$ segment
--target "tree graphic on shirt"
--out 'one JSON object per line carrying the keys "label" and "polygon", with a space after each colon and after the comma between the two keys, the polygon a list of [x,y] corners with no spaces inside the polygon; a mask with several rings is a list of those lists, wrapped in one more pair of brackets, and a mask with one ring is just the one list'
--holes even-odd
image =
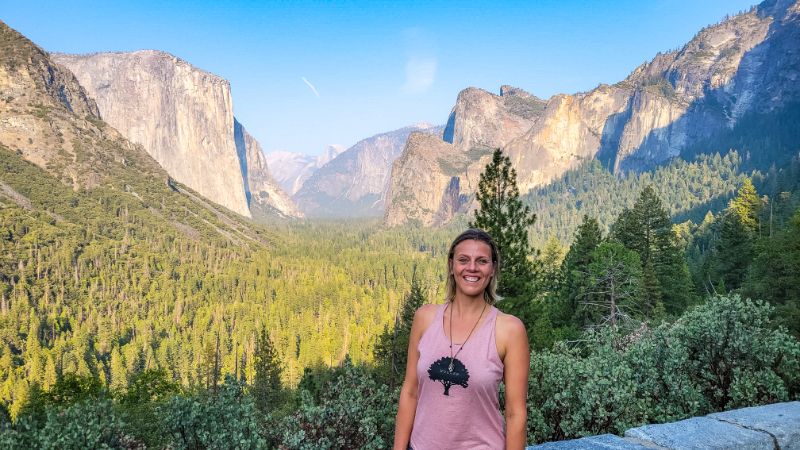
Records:
{"label": "tree graphic on shirt", "polygon": [[[466,388],[468,387],[469,374],[467,369],[463,363],[459,360],[446,356],[439,359],[432,364],[428,370],[428,375],[431,380],[441,382],[444,386],[444,395],[449,395],[449,390],[451,386],[456,385]],[[450,368],[452,361],[452,370]]]}

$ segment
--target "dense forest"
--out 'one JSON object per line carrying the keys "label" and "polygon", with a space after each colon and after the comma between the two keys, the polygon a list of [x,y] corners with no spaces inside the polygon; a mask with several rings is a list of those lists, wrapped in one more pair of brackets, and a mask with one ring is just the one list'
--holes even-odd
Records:
{"label": "dense forest", "polygon": [[[446,248],[464,222],[442,229],[383,229],[377,221],[279,222],[263,226],[196,208],[169,191],[191,192],[171,181],[149,196],[142,180],[130,179],[118,185],[75,191],[6,148],[0,148],[0,340],[0,447],[229,448],[234,441],[241,448],[385,448],[391,438],[396,397],[403,371],[411,317],[420,303],[441,301]],[[530,230],[532,279],[499,306],[524,318],[534,351],[530,377],[529,440],[538,442],[620,430],[633,425],[680,418],[726,408],[798,398],[800,365],[800,161],[759,171],[734,151],[672,162],[650,173],[615,176],[593,162],[522,198],[537,216]]]}

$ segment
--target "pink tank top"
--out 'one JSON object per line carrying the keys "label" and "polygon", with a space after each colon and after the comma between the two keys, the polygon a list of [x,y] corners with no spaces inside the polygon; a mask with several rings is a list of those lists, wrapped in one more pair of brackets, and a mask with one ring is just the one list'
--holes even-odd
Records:
{"label": "pink tank top", "polygon": [[[443,320],[446,304],[439,306],[434,320],[421,337],[418,347],[420,357],[417,365],[418,389],[418,402],[410,442],[411,447],[415,450],[501,450],[505,447],[504,424],[499,409],[498,391],[504,367],[497,352],[495,340],[495,325],[498,309],[491,306],[483,324],[475,330],[453,362],[451,371],[450,340],[445,334]],[[453,343],[453,354],[459,350],[461,344]]]}

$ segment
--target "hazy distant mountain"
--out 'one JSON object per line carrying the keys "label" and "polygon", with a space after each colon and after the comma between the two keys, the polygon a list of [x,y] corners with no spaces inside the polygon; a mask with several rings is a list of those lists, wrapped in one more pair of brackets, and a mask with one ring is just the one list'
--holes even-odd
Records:
{"label": "hazy distant mountain", "polygon": [[271,168],[271,172],[274,177],[282,188],[292,196],[301,188],[303,184],[313,173],[345,150],[344,146],[338,145],[329,145],[323,153],[317,156],[313,156],[295,152],[281,151],[276,151],[266,154],[267,162]]}
{"label": "hazy distant mountain", "polygon": [[417,124],[386,133],[382,133],[360,141],[334,158],[311,175],[293,197],[306,216],[344,217],[382,216],[384,208],[384,200],[392,164],[400,154],[411,132],[423,132],[441,136],[443,127],[436,127],[426,124]]}
{"label": "hazy distant mountain", "polygon": [[[53,54],[53,59],[73,72],[92,98],[96,100],[102,117],[130,140],[141,145],[178,181],[185,184],[210,199],[242,215],[251,217],[249,192],[246,161],[239,159],[249,153],[237,151],[234,133],[233,108],[229,81],[199,69],[172,55],[160,51],[144,50],[125,53],[98,53],[86,55]],[[274,195],[255,197],[258,201],[287,215],[298,215],[289,198],[272,189]],[[249,161],[262,165],[249,171],[263,175],[268,168],[251,157]]]}
{"label": "hazy distant mountain", "polygon": [[[715,147],[716,143],[735,141],[741,147],[771,139],[769,133],[751,123],[780,123],[790,118],[800,99],[800,2],[785,0],[768,0],[749,11],[703,29],[682,49],[657,56],[617,84],[600,86],[586,93],[554,96],[545,102],[504,87],[499,96],[472,88],[461,91],[450,116],[443,140],[412,136],[392,171],[385,217],[386,224],[395,225],[413,220],[425,224],[445,222],[455,214],[470,210],[477,179],[486,161],[485,155],[490,147],[501,147],[516,166],[521,193],[542,185],[591,159],[598,159],[613,172],[647,170],[674,157],[700,151],[727,150]],[[769,164],[769,156],[748,155]]]}

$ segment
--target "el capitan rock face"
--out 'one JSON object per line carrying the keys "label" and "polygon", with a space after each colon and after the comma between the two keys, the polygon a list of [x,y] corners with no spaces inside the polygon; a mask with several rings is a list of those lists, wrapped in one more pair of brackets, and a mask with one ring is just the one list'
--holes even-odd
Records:
{"label": "el capitan rock face", "polygon": [[441,135],[441,128],[425,124],[419,124],[376,135],[360,141],[331,160],[316,171],[304,182],[302,188],[292,197],[307,216],[326,217],[352,217],[379,216],[383,214],[385,197],[392,165],[402,151],[410,134],[417,131]]}
{"label": "el capitan rock face", "polygon": [[234,117],[229,83],[220,77],[198,69],[171,55],[158,51],[144,50],[127,53],[99,53],[88,55],[53,54],[53,59],[70,70],[97,103],[101,117],[131,141],[142,145],[171,176],[209,199],[245,216],[250,216],[245,190],[245,183],[234,141]]}
{"label": "el capitan rock face", "polygon": [[[703,29],[682,49],[657,56],[615,85],[601,85],[586,93],[553,96],[545,103],[512,88],[503,87],[499,97],[472,87],[462,91],[452,112],[442,142],[410,140],[393,171],[385,218],[387,225],[396,225],[413,219],[429,225],[445,220],[437,206],[453,196],[453,185],[425,182],[443,175],[427,154],[458,156],[470,150],[491,147],[501,148],[516,168],[521,193],[547,183],[594,157],[615,173],[646,170],[692,149],[709,143],[711,138],[729,132],[748,114],[780,114],[781,109],[800,100],[800,1],[769,0],[750,11]],[[476,189],[460,178],[459,194],[469,204]],[[480,160],[463,157],[464,164],[480,164]],[[425,176],[417,180],[395,178],[400,176]]]}

